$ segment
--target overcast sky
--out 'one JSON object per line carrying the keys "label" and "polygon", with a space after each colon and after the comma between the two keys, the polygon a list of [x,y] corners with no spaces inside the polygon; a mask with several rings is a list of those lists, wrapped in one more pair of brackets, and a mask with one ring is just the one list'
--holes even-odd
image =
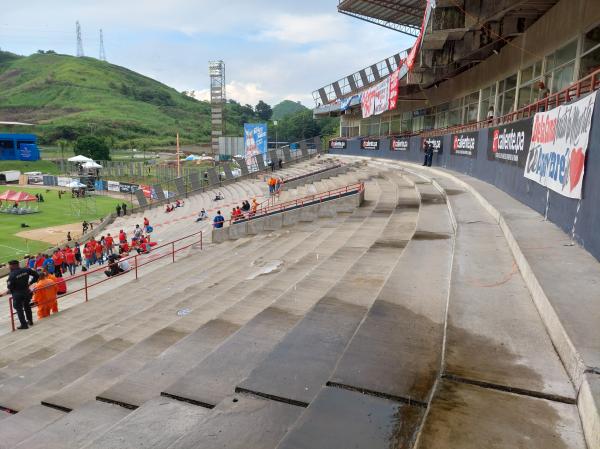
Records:
{"label": "overcast sky", "polygon": [[200,97],[207,97],[208,79],[207,61],[222,58],[226,64],[228,98],[255,105],[261,98],[272,105],[287,98],[313,107],[311,91],[409,47],[413,43],[410,37],[337,13],[337,0],[131,0],[27,0],[19,2],[12,0],[0,0],[0,48],[20,54],[28,55],[40,49],[52,49],[60,53],[72,54],[76,52],[75,21],[79,20],[82,27],[85,56],[99,57],[99,28],[104,30],[106,52],[108,60],[156,79],[179,90],[196,90]]}

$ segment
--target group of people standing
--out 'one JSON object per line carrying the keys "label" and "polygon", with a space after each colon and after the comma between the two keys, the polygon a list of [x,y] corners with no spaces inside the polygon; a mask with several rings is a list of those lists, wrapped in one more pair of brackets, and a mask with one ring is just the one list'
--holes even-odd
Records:
{"label": "group of people standing", "polygon": [[281,188],[283,184],[283,180],[275,177],[270,177],[267,181],[268,186],[270,195],[274,195],[279,193]]}
{"label": "group of people standing", "polygon": [[110,233],[97,239],[91,239],[84,244],[77,242],[72,246],[67,246],[55,250],[51,253],[40,253],[36,256],[25,256],[25,267],[20,267],[19,261],[13,260],[8,263],[10,270],[7,282],[8,290],[0,295],[1,296],[9,292],[13,299],[13,307],[16,311],[20,324],[17,329],[28,329],[33,323],[32,305],[36,305],[38,319],[42,319],[58,312],[58,296],[67,292],[67,285],[63,276],[67,274],[74,276],[79,266],[82,271],[87,271],[94,264],[102,265],[108,261],[108,269],[103,272],[109,277],[117,275],[130,269],[130,265],[127,259],[129,252],[135,250],[140,254],[149,253],[153,244],[150,241],[150,234],[153,230],[148,219],[144,217],[144,224],[142,228],[138,223],[133,231],[133,236],[130,244],[125,232],[120,230],[117,243]]}

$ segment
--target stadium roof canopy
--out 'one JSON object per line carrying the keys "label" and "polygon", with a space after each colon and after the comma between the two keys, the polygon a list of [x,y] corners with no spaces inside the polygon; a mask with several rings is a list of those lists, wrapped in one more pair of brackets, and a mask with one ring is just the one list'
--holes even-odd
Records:
{"label": "stadium roof canopy", "polygon": [[426,1],[422,0],[339,0],[338,9],[339,12],[363,20],[416,37],[419,33],[423,18]]}

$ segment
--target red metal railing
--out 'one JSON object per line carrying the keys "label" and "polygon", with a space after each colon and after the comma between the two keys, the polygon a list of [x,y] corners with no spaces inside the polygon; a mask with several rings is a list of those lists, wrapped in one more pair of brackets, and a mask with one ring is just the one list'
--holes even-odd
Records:
{"label": "red metal railing", "polygon": [[473,123],[426,131],[422,131],[420,134],[425,137],[472,131],[491,126],[497,126],[512,122],[533,116],[535,113],[549,110],[578,98],[583,95],[594,91],[600,88],[600,69],[595,71],[566,88],[556,93],[550,95],[536,102],[523,107],[515,111],[502,116],[491,119],[486,119]]}
{"label": "red metal railing", "polygon": [[384,134],[369,136],[343,137],[336,138],[335,140],[350,140],[358,137],[365,138],[378,138],[383,136],[396,137],[402,137],[419,136],[428,137],[472,131],[483,128],[502,125],[533,116],[537,112],[547,111],[578,98],[583,95],[594,91],[600,89],[600,69],[595,71],[559,92],[550,95],[534,103],[525,106],[515,111],[493,119],[487,118],[478,122],[428,130],[399,132],[397,133],[391,132]]}
{"label": "red metal railing", "polygon": [[365,190],[364,182],[359,182],[342,187],[292,200],[278,204],[265,206],[258,209],[256,213],[244,213],[240,219],[232,222],[230,219],[230,223],[241,222],[245,220],[253,219],[262,217],[289,209],[300,207],[329,200],[337,197],[341,197],[347,194],[355,192],[359,193]]}
{"label": "red metal railing", "polygon": [[[116,262],[128,261],[130,264],[130,269],[115,276],[108,277],[103,273],[109,265],[104,265],[68,278],[63,278],[67,284],[79,281],[83,278],[83,286],[76,287],[75,289],[59,297],[61,299],[83,291],[85,294],[85,302],[89,301],[89,290],[93,287],[131,273],[135,273],[135,280],[139,275],[138,270],[142,267],[162,259],[166,257],[171,256],[173,264],[175,261],[175,254],[193,246],[199,244],[202,251],[203,247],[203,232],[199,231],[180,238],[152,248],[149,253],[143,254],[138,254],[121,259]],[[8,297],[9,309],[12,331],[16,330],[14,317],[16,313],[13,308],[12,297]],[[176,248],[176,244],[193,238],[192,242],[183,246]],[[89,277],[100,272],[100,276],[95,276],[90,284]],[[162,254],[156,254],[163,249],[170,249]]]}

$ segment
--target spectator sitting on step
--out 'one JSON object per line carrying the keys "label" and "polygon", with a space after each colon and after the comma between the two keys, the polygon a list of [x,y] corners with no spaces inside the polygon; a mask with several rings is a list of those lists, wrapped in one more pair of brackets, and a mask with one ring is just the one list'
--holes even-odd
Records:
{"label": "spectator sitting on step", "polygon": [[121,258],[119,262],[119,267],[121,270],[121,272],[126,272],[130,270],[131,268],[129,261],[127,258],[130,255],[127,253],[121,254]]}
{"label": "spectator sitting on step", "polygon": [[246,200],[244,200],[241,208],[243,212],[249,212],[251,207],[249,202]]}
{"label": "spectator sitting on step", "polygon": [[119,265],[118,260],[118,256],[114,255],[110,255],[112,256],[109,256],[108,269],[104,271],[107,277],[111,277],[116,276],[121,273],[122,273],[122,270]]}
{"label": "spectator sitting on step", "polygon": [[207,214],[204,208],[203,208],[198,215],[198,219],[197,217],[196,222],[202,221],[203,220],[207,218],[208,218]]}
{"label": "spectator sitting on step", "polygon": [[224,199],[224,198],[221,192],[217,192],[213,201],[219,201],[223,199]]}
{"label": "spectator sitting on step", "polygon": [[175,205],[176,208],[183,207],[184,203],[184,201],[182,200],[177,199]]}

